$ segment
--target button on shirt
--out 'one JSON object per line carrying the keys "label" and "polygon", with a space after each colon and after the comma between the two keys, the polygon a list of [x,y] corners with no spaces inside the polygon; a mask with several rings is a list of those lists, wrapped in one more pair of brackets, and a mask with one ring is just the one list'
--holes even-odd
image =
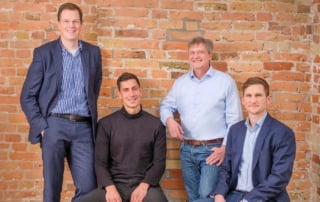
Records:
{"label": "button on shirt", "polygon": [[63,67],[62,80],[62,84],[59,91],[58,100],[57,104],[52,111],[54,113],[64,113],[80,115],[85,116],[90,116],[89,108],[88,106],[84,83],[83,66],[81,59],[81,54],[82,44],[80,41],[79,45],[79,49],[73,54],[69,52],[61,45],[62,49]]}
{"label": "button on shirt", "polygon": [[[214,69],[210,67],[204,76],[200,80],[195,76],[192,71],[188,72],[177,79],[168,94],[163,100],[160,105],[160,113],[161,121],[166,125],[166,121],[169,117],[173,117],[173,112],[178,111],[180,115],[181,123],[184,133],[183,135],[185,139],[204,140],[219,138],[224,138],[226,135],[230,126],[234,123],[240,121],[242,118],[242,113],[240,101],[236,85],[230,75]],[[224,142],[225,144],[226,139],[225,137]]]}
{"label": "button on shirt", "polygon": [[252,127],[251,127],[249,123],[249,119],[248,118],[245,122],[247,129],[242,152],[242,157],[239,170],[238,179],[238,183],[236,189],[236,190],[240,190],[249,192],[254,188],[252,178],[253,169],[252,165],[253,157],[255,146],[255,144],[263,123],[267,115],[267,112],[263,117],[258,120],[256,124]]}

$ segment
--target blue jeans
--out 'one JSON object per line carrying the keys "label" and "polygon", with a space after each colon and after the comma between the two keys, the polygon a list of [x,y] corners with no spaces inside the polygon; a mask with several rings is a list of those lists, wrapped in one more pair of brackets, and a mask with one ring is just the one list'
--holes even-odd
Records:
{"label": "blue jeans", "polygon": [[218,175],[218,166],[214,164],[215,165],[208,165],[206,162],[206,158],[212,153],[211,149],[214,147],[218,147],[221,146],[221,143],[216,143],[198,146],[194,146],[183,143],[181,143],[180,150],[180,154],[182,169],[182,173],[186,191],[187,193],[189,202],[191,202],[198,199],[209,198],[209,194],[214,190],[216,183]]}
{"label": "blue jeans", "polygon": [[[238,202],[243,199],[245,194],[237,191],[233,191],[229,193],[228,193],[226,197],[225,196],[226,202]],[[213,198],[209,199],[208,198],[206,199],[200,199],[192,202],[214,202],[214,199]]]}
{"label": "blue jeans", "polygon": [[226,202],[238,202],[243,199],[243,198],[245,195],[246,194],[237,191],[233,191],[229,193],[228,193],[226,197]]}

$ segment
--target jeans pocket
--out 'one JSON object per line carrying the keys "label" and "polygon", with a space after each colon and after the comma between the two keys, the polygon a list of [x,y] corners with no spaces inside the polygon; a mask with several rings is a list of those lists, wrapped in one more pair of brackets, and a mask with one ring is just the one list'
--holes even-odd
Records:
{"label": "jeans pocket", "polygon": [[212,150],[212,148],[217,147],[219,147],[223,144],[221,143],[212,143],[204,145],[204,147],[208,152]]}

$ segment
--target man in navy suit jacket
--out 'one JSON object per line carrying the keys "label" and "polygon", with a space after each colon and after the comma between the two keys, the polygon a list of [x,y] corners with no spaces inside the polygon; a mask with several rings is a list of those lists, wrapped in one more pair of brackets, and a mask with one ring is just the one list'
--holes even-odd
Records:
{"label": "man in navy suit jacket", "polygon": [[295,139],[293,131],[287,126],[270,116],[267,112],[267,105],[272,102],[269,93],[269,85],[264,79],[257,77],[251,77],[243,85],[243,92],[242,103],[248,114],[248,118],[235,124],[231,127],[228,135],[225,159],[220,169],[218,182],[216,187],[212,194],[215,202],[289,202],[290,200],[286,189],[291,177],[295,157],[296,147]]}
{"label": "man in navy suit jacket", "polygon": [[76,190],[72,201],[78,201],[81,196],[93,190],[96,186],[93,161],[94,157],[94,137],[97,118],[97,103],[102,77],[102,69],[100,48],[80,40],[79,38],[82,25],[82,11],[78,6],[72,3],[65,3],[60,6],[58,12],[58,28],[60,32],[60,38],[43,45],[35,49],[33,59],[28,71],[25,82],[23,86],[20,99],[22,108],[27,118],[30,125],[29,140],[32,144],[40,143],[42,150],[44,185],[43,202],[56,202],[60,201],[60,194],[62,189],[64,166],[64,157],[66,157],[70,168]]}

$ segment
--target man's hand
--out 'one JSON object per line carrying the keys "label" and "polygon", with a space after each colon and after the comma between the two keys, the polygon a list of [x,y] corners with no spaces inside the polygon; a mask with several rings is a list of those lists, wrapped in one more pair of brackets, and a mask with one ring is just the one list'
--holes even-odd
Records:
{"label": "man's hand", "polygon": [[145,183],[141,182],[143,183],[140,183],[132,193],[131,196],[130,202],[142,202],[145,197],[147,194],[149,186],[149,184]]}
{"label": "man's hand", "polygon": [[225,151],[225,145],[220,146],[222,147],[213,147],[212,150],[212,154],[206,159],[206,163],[210,165],[217,164],[219,166],[221,165],[224,159]]}
{"label": "man's hand", "polygon": [[170,136],[179,140],[183,140],[183,133],[184,133],[182,128],[180,124],[176,121],[175,122],[174,118],[171,117],[166,120],[166,123]]}
{"label": "man's hand", "polygon": [[220,194],[216,194],[218,195],[215,195],[214,200],[214,202],[226,202],[224,196]]}
{"label": "man's hand", "polygon": [[105,196],[106,202],[122,202],[122,200],[119,193],[116,188],[115,185],[112,185],[105,187],[106,194]]}

